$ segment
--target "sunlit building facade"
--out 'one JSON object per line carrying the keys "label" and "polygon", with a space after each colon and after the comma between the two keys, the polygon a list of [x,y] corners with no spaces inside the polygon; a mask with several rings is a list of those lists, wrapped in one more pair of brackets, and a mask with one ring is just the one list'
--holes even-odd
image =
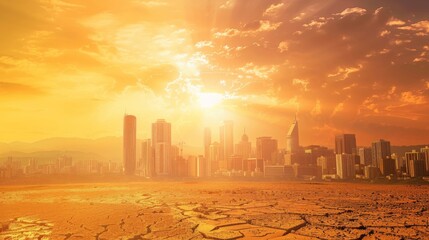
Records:
{"label": "sunlit building facade", "polygon": [[159,119],[154,123],[152,125],[152,146],[154,150],[155,174],[158,176],[167,176],[172,174],[172,169],[171,148],[171,124],[167,122],[163,119]]}
{"label": "sunlit building facade", "polygon": [[123,132],[123,166],[124,174],[127,175],[133,175],[135,174],[136,166],[136,117],[132,115],[125,115],[124,117]]}

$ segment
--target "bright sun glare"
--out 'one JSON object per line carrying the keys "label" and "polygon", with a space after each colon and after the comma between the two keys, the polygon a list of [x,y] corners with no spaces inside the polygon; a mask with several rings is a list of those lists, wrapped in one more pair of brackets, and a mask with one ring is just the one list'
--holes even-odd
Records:
{"label": "bright sun glare", "polygon": [[223,95],[218,93],[199,93],[198,95],[198,99],[200,107],[203,108],[210,108],[215,106],[221,103],[223,99]]}

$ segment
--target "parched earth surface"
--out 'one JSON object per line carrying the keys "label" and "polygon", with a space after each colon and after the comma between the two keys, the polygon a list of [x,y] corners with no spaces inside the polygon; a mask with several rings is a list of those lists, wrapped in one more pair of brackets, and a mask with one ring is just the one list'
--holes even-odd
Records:
{"label": "parched earth surface", "polygon": [[0,239],[191,239],[382,239],[429,239],[429,186],[405,186],[335,183],[265,182],[142,182],[138,183],[99,183],[34,186],[0,186]]}

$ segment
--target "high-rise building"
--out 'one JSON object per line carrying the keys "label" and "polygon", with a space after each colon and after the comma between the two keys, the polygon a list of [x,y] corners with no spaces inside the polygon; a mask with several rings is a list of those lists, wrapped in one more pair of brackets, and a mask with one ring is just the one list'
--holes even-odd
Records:
{"label": "high-rise building", "polygon": [[363,147],[362,147],[358,149],[358,153],[360,160],[360,164],[365,165],[365,166],[370,165],[372,161],[372,157],[371,148]]}
{"label": "high-rise building", "polygon": [[220,144],[217,142],[213,142],[210,146],[209,157],[208,161],[209,160],[211,168],[211,171],[209,172],[213,173],[219,170],[220,152]]}
{"label": "high-rise building", "polygon": [[338,154],[356,154],[357,147],[356,146],[356,139],[355,134],[341,134],[335,136],[335,153]]}
{"label": "high-rise building", "polygon": [[221,161],[225,161],[226,163],[227,169],[230,170],[231,168],[231,161],[230,163],[229,158],[234,152],[233,129],[233,122],[231,121],[224,121],[223,125],[220,128],[220,153]]}
{"label": "high-rise building", "polygon": [[353,155],[351,154],[336,154],[336,172],[340,179],[351,179],[355,178],[355,160]]}
{"label": "high-rise building", "polygon": [[204,157],[207,159],[209,159],[210,150],[211,140],[211,129],[209,128],[205,128],[204,133]]}
{"label": "high-rise building", "polygon": [[256,143],[256,157],[257,159],[261,159],[266,163],[269,165],[274,165],[278,164],[277,159],[278,161],[278,145],[277,140],[273,139],[270,137],[258,137]]}
{"label": "high-rise building", "polygon": [[322,174],[335,174],[336,162],[336,160],[335,155],[330,155],[328,156],[321,156],[317,158],[317,166],[320,166],[322,170]]}
{"label": "high-rise building", "polygon": [[411,177],[415,177],[424,176],[425,174],[425,154],[422,152],[418,152],[414,150],[411,152],[406,152],[405,155],[406,164],[407,172]]}
{"label": "high-rise building", "polygon": [[298,151],[299,147],[299,136],[298,123],[296,117],[294,123],[292,123],[287,134],[286,141],[286,151],[289,153],[295,153]]}
{"label": "high-rise building", "polygon": [[172,163],[170,153],[171,155],[171,124],[167,122],[163,119],[159,119],[154,123],[152,125],[152,146],[154,150],[155,174],[159,176],[166,176],[171,175]]}
{"label": "high-rise building", "polygon": [[379,140],[372,143],[372,166],[375,166],[379,168],[382,175],[387,176],[385,175],[395,174],[396,165],[395,161],[391,157],[391,153],[390,142],[382,139]]}
{"label": "high-rise building", "polygon": [[424,156],[425,164],[426,175],[429,175],[429,146],[424,147],[426,148],[421,148],[421,152],[422,152]]}
{"label": "high-rise building", "polygon": [[141,164],[140,169],[141,167],[144,176],[149,177],[153,176],[154,174],[154,155],[152,146],[151,141],[151,139],[146,139],[142,141],[142,149]]}
{"label": "high-rise building", "polygon": [[136,117],[132,115],[125,115],[124,117],[123,134],[123,157],[124,173],[127,175],[133,175],[135,174],[136,164]]}
{"label": "high-rise building", "polygon": [[248,137],[245,132],[244,133],[242,136],[241,140],[235,147],[235,155],[237,155],[242,157],[242,159],[246,159],[250,157],[251,155],[251,142],[250,142]]}

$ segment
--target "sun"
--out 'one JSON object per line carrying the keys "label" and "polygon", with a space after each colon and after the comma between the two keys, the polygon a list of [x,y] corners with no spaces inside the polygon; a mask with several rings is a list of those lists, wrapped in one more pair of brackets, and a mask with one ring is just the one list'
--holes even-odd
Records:
{"label": "sun", "polygon": [[223,95],[218,93],[199,93],[198,96],[198,102],[201,108],[205,109],[215,107],[213,106],[219,105],[222,101],[223,99]]}

